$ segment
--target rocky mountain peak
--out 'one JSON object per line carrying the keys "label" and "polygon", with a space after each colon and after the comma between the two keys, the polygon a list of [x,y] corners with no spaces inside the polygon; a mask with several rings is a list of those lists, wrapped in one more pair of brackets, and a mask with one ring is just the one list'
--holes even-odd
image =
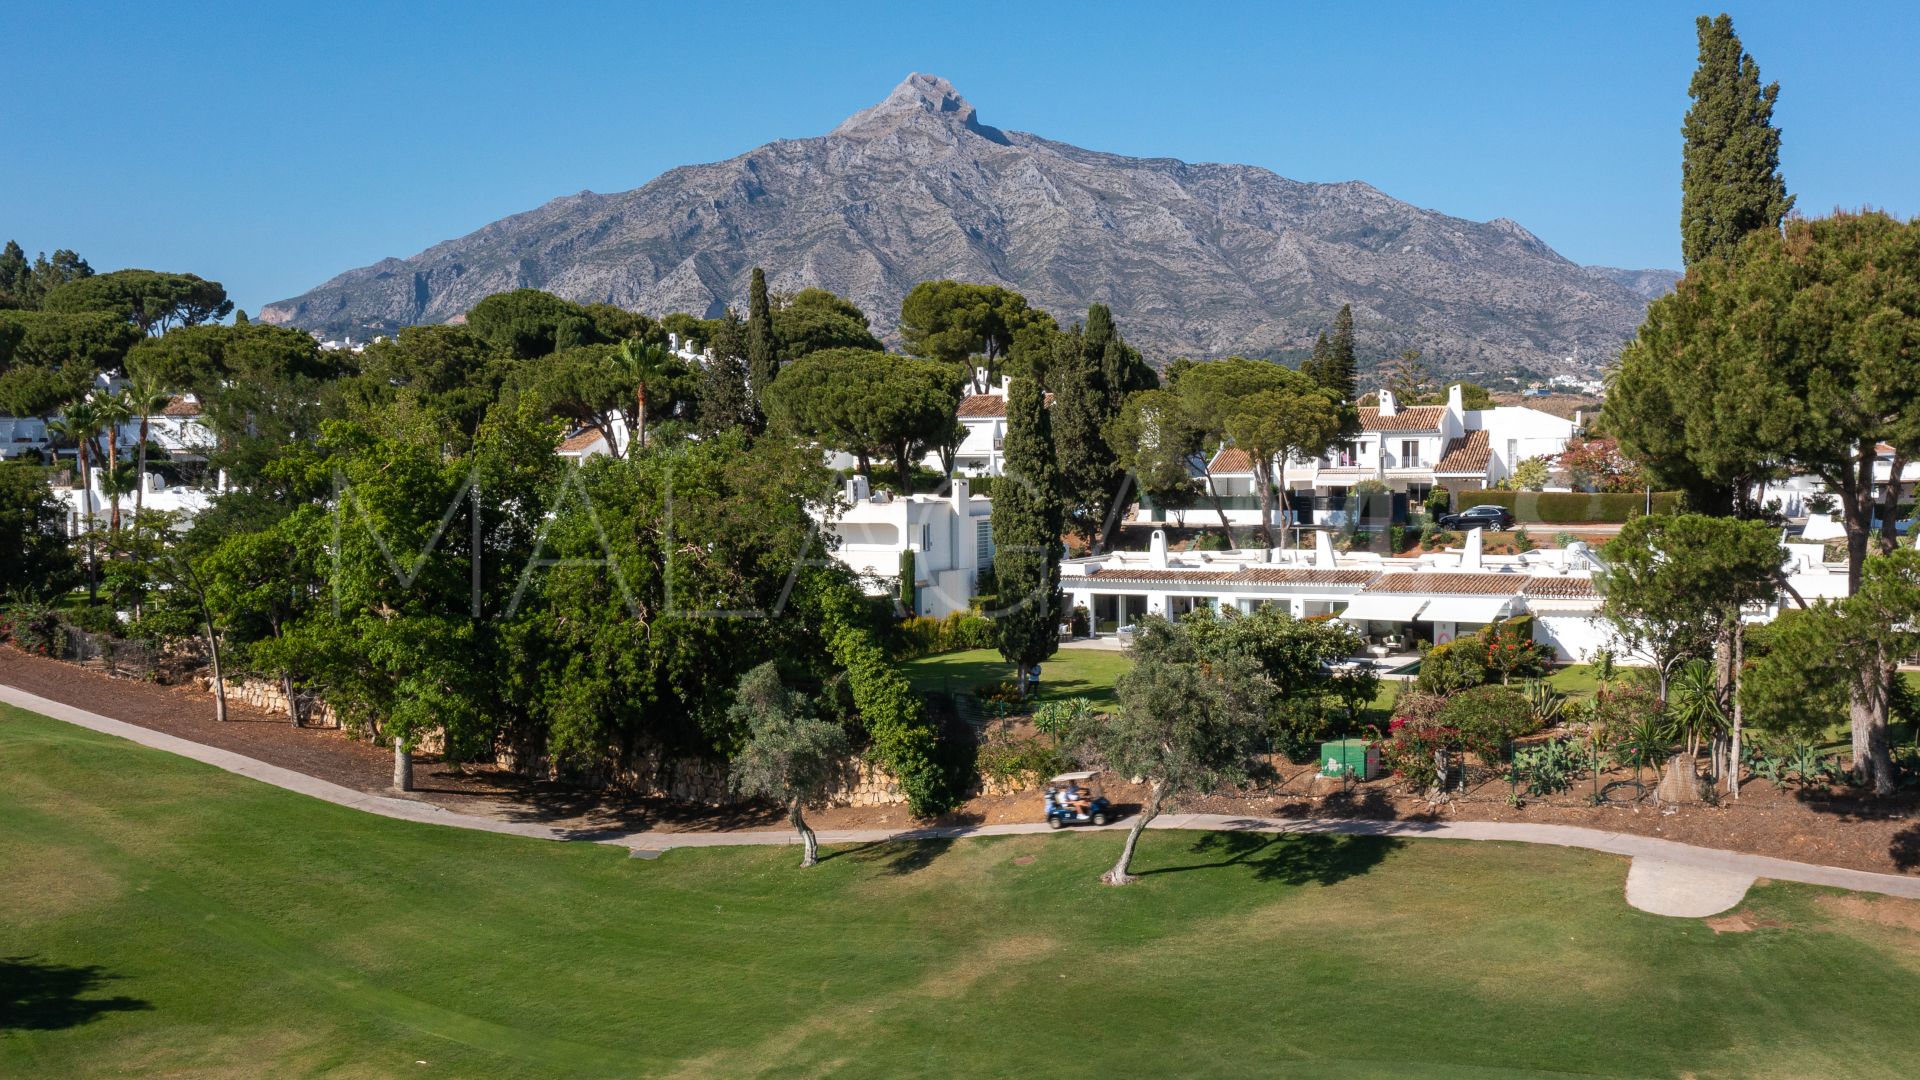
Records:
{"label": "rocky mountain peak", "polygon": [[1002,133],[979,122],[975,107],[941,76],[916,72],[909,75],[882,101],[851,116],[833,130],[834,136],[857,136],[889,133],[905,127],[931,123],[958,131],[968,131],[1004,144],[1006,140]]}
{"label": "rocky mountain peak", "polygon": [[1378,359],[1419,347],[1438,371],[1561,370],[1570,356],[1606,359],[1633,336],[1650,298],[1671,287],[1675,273],[1578,268],[1510,219],[1473,222],[1402,203],[1362,183],[1300,184],[1258,167],[1122,157],[982,125],[972,104],[942,77],[917,72],[826,136],[781,140],[726,160],[677,168],[632,191],[563,197],[408,257],[347,271],[307,293],[262,308],[261,321],[365,338],[412,324],[454,321],[490,293],[525,287],[656,314],[683,311],[710,317],[744,304],[753,267],[765,268],[771,288],[789,292],[816,285],[850,298],[871,316],[876,334],[896,342],[900,299],[919,281],[945,278],[1008,285],[1066,323],[1081,317],[1091,302],[1112,306],[1129,340],[1157,359],[1242,354],[1293,358],[1307,351],[1344,303],[1352,305],[1363,358]]}

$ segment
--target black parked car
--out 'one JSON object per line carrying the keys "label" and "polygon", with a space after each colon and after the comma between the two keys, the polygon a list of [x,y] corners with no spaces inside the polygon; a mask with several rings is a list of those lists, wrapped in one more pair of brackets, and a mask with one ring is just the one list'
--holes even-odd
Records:
{"label": "black parked car", "polygon": [[1438,520],[1442,527],[1452,529],[1488,528],[1495,530],[1505,530],[1511,528],[1515,519],[1507,508],[1496,505],[1477,505],[1458,513],[1441,516]]}

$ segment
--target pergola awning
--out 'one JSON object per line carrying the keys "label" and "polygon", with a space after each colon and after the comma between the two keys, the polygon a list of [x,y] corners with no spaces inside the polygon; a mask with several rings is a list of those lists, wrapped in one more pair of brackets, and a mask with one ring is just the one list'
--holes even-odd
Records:
{"label": "pergola awning", "polygon": [[1493,596],[1444,596],[1433,599],[1426,607],[1421,616],[1423,620],[1433,622],[1474,623],[1491,623],[1505,616],[1512,602],[1513,597]]}
{"label": "pergola awning", "polygon": [[1354,598],[1337,617],[1350,622],[1378,621],[1383,622],[1409,622],[1420,616],[1421,610],[1428,602],[1425,596],[1401,594],[1363,594]]}

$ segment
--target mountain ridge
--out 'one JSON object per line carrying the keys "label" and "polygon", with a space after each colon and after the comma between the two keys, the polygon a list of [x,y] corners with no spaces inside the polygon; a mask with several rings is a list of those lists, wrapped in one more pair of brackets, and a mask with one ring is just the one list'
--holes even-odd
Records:
{"label": "mountain ridge", "polygon": [[1154,356],[1291,355],[1306,349],[1342,303],[1353,303],[1362,354],[1377,359],[1420,347],[1440,371],[1580,368],[1570,357],[1609,357],[1632,335],[1663,272],[1579,267],[1511,219],[1474,222],[1411,206],[1359,180],[1325,184],[1294,181],[1257,166],[1122,156],[990,126],[945,79],[917,73],[822,136],[775,140],[723,161],[679,166],[628,192],[567,194],[403,258],[388,257],[261,310],[262,320],[331,334],[389,332],[404,324],[451,321],[491,292],[538,287],[581,302],[607,302],[656,314],[679,309],[711,317],[727,304],[743,305],[750,268],[761,265],[778,292],[818,285],[851,298],[870,314],[881,336],[895,340],[899,299],[919,280],[947,277],[1008,285],[1067,322],[1096,302],[1110,304],[1128,337]]}

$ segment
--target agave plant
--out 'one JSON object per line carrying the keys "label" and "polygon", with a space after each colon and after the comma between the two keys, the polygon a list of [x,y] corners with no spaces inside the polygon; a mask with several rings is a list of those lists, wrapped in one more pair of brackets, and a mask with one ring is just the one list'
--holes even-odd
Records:
{"label": "agave plant", "polygon": [[1561,720],[1566,704],[1565,696],[1544,679],[1531,678],[1524,681],[1523,690],[1538,730],[1556,726]]}

